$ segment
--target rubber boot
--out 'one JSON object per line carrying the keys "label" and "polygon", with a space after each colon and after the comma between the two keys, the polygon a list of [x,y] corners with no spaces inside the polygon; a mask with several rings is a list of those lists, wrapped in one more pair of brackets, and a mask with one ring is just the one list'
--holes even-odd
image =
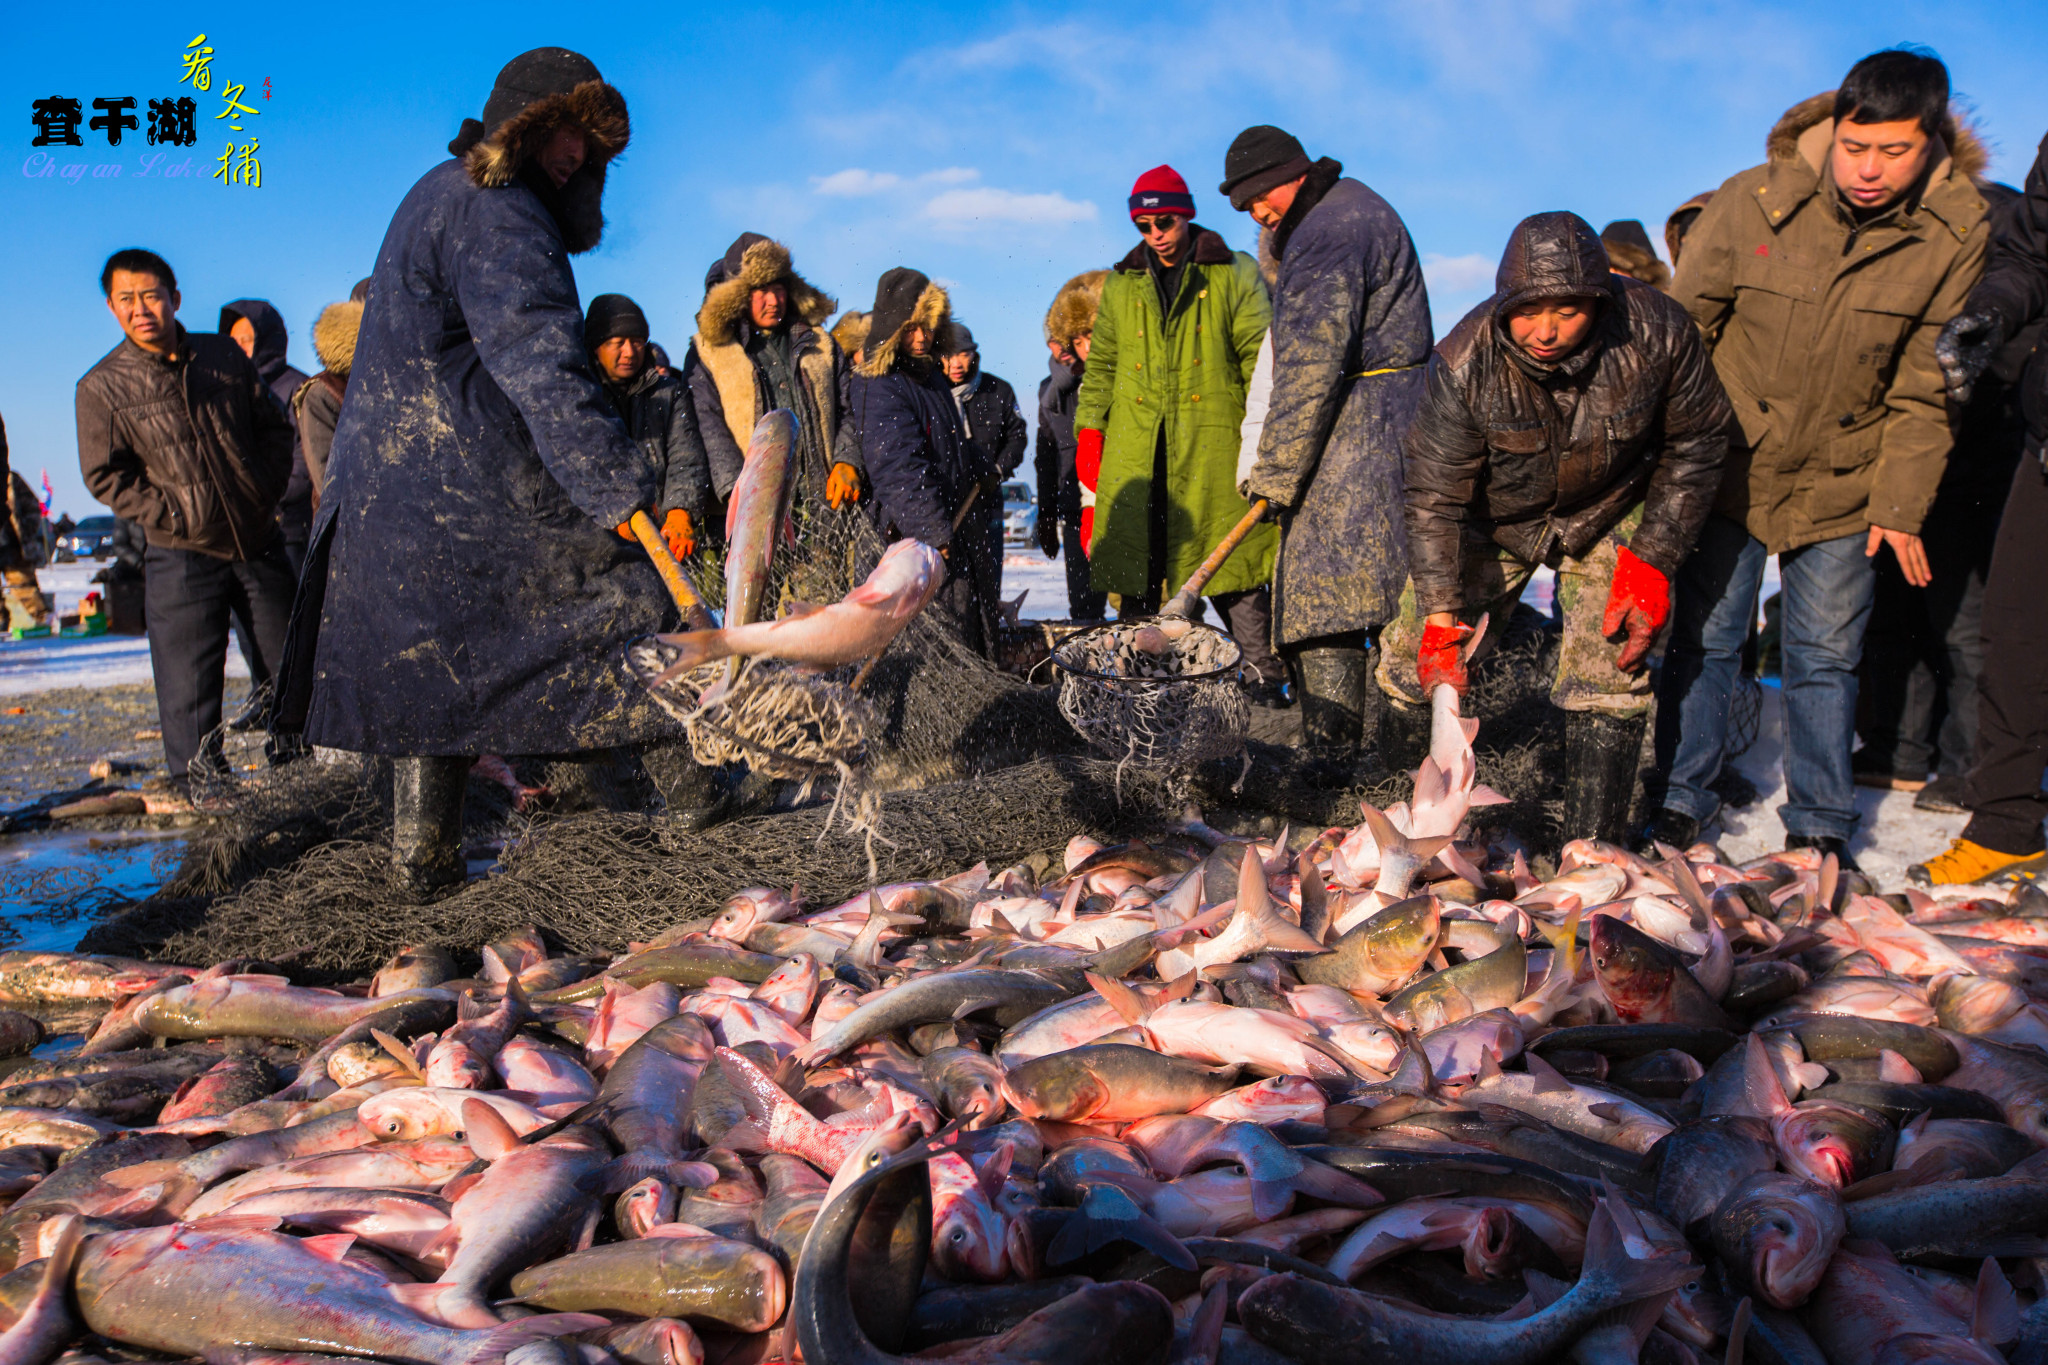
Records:
{"label": "rubber boot", "polygon": [[1409,705],[1392,697],[1384,697],[1379,721],[1377,745],[1382,766],[1389,772],[1411,772],[1419,768],[1429,752],[1432,734],[1433,714],[1429,707]]}
{"label": "rubber boot", "polygon": [[423,756],[394,758],[394,821],[392,855],[395,880],[403,890],[422,903],[464,883],[468,871],[461,844],[466,782],[473,761],[466,757]]}
{"label": "rubber boot", "polygon": [[1623,839],[1640,767],[1642,743],[1647,716],[1621,717],[1592,712],[1571,711],[1566,713],[1565,792],[1562,834],[1564,839],[1589,838],[1616,845]]}
{"label": "rubber boot", "polygon": [[1300,679],[1300,705],[1304,746],[1347,756],[1356,752],[1363,737],[1363,711],[1368,684],[1367,653],[1363,648],[1314,647],[1301,649],[1295,657]]}
{"label": "rubber boot", "polygon": [[639,756],[646,773],[662,796],[668,816],[685,830],[695,832],[731,818],[736,807],[734,775],[723,768],[709,768],[697,763],[687,743],[648,746]]}

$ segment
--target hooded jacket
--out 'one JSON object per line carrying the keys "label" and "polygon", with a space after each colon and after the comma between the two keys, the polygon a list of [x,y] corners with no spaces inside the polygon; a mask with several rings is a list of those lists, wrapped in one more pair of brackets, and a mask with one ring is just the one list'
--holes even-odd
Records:
{"label": "hooded jacket", "polygon": [[1833,92],[1795,105],[1770,132],[1767,162],[1730,178],[1716,191],[1686,236],[1672,292],[1703,330],[1739,424],[1717,506],[1774,553],[1864,532],[1871,525],[1917,534],[1932,502],[1952,443],[1943,383],[1933,350],[1941,329],[1963,306],[1982,273],[1988,237],[1986,206],[1971,177],[1984,163],[1980,143],[1950,118],[1921,184],[1861,223],[1842,200],[1829,171]]}
{"label": "hooded jacket", "polygon": [[[1089,558],[1092,589],[1141,600],[1158,592],[1150,559],[1155,454],[1164,440],[1165,565],[1159,566],[1172,591],[1185,581],[1249,509],[1236,487],[1235,464],[1246,391],[1272,313],[1267,291],[1252,255],[1231,250],[1219,234],[1193,223],[1172,307],[1162,310],[1155,254],[1142,241],[1113,267],[1105,282],[1075,412],[1074,427],[1104,431]],[[1258,525],[1203,589],[1206,596],[1250,590],[1268,583],[1279,536],[1271,525]]]}
{"label": "hooded jacket", "polygon": [[246,318],[255,329],[255,346],[251,359],[277,403],[286,413],[294,432],[292,473],[278,507],[278,517],[288,542],[302,545],[310,532],[313,502],[311,482],[298,432],[293,398],[308,376],[288,362],[288,329],[274,307],[263,299],[241,299],[225,305],[220,312],[218,332],[226,337],[237,318]]}
{"label": "hooded jacket", "polygon": [[[1718,487],[1732,413],[1697,330],[1682,307],[1654,287],[1610,272],[1606,253],[1591,227],[1572,213],[1544,213],[1517,225],[1498,269],[1495,295],[1468,313],[1436,349],[1407,445],[1407,536],[1418,611],[1425,614],[1472,606],[1461,599],[1460,547],[1468,534],[1489,538],[1533,565],[1582,555],[1639,501],[1645,513],[1628,546],[1636,556],[1671,577],[1692,548]],[[1537,362],[1509,338],[1507,313],[1524,302],[1575,297],[1599,309],[1589,337],[1556,363]]]}
{"label": "hooded jacket", "polygon": [[279,538],[276,509],[291,472],[292,430],[282,408],[238,344],[222,335],[188,332],[179,325],[175,360],[142,349],[125,337],[78,382],[76,413],[81,474],[89,491],[117,515],[140,524],[150,545],[241,561],[259,559]]}
{"label": "hooded jacket", "polygon": [[789,317],[785,324],[791,363],[798,379],[800,484],[812,497],[822,497],[845,407],[846,362],[837,342],[821,326],[838,305],[795,272],[787,248],[769,239],[748,234],[713,269],[684,368],[716,495],[724,500],[738,478],[756,421],[775,405],[754,352],[760,342],[748,311],[751,292],[781,280],[788,290]]}
{"label": "hooded jacket", "polygon": [[[474,121],[406,195],[380,244],[286,655],[279,726],[289,731],[302,711],[307,740],[356,752],[399,755],[548,754],[626,745],[675,730],[618,662],[628,640],[672,626],[676,615],[646,554],[614,531],[631,513],[657,505],[660,473],[617,416],[590,363],[570,255],[598,243],[605,166],[629,139],[624,99],[600,79],[586,78],[556,92],[529,98],[487,131]],[[532,160],[565,120],[589,134],[591,155],[560,191]]]}

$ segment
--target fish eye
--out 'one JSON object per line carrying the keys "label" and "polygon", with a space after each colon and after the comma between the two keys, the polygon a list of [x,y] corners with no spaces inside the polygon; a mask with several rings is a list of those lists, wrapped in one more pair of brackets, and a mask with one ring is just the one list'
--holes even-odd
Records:
{"label": "fish eye", "polygon": [[966,1240],[965,1229],[957,1228],[950,1234],[950,1240],[956,1243],[962,1242]]}

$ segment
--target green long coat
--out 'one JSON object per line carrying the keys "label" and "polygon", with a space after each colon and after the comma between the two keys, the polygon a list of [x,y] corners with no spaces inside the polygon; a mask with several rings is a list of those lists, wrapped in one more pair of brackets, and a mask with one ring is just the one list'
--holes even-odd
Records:
{"label": "green long coat", "polygon": [[[1166,592],[1174,592],[1249,509],[1234,487],[1246,392],[1271,315],[1269,296],[1252,255],[1231,251],[1219,236],[1197,225],[1177,298],[1162,327],[1159,291],[1148,269],[1149,250],[1142,243],[1112,271],[1105,283],[1076,412],[1075,427],[1105,432],[1090,554],[1092,588],[1136,598],[1148,593],[1148,513],[1155,454],[1162,422],[1165,432],[1167,496]],[[1278,541],[1276,526],[1258,525],[1206,587],[1205,595],[1242,591],[1269,583]]]}

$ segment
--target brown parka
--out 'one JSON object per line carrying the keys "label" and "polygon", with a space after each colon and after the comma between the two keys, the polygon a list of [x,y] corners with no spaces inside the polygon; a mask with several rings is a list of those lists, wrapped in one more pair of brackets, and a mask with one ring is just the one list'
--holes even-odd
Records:
{"label": "brown parka", "polygon": [[1981,275],[1989,232],[1986,205],[1971,178],[1983,165],[1982,147],[1950,118],[1924,183],[1887,209],[1858,224],[1828,173],[1833,92],[1801,102],[1780,119],[1767,141],[1768,161],[1723,183],[1687,234],[1672,293],[1704,331],[1739,425],[1716,506],[1774,553],[1863,532],[1872,525],[1917,534],[1936,491],[1952,443],[1934,342]]}
{"label": "brown parka", "polygon": [[247,355],[226,335],[187,332],[179,326],[175,360],[144,350],[125,338],[77,383],[76,416],[81,472],[88,491],[116,514],[141,525],[149,545],[198,552],[229,560],[254,560],[268,550],[279,534],[275,512],[292,470],[293,430]]}

